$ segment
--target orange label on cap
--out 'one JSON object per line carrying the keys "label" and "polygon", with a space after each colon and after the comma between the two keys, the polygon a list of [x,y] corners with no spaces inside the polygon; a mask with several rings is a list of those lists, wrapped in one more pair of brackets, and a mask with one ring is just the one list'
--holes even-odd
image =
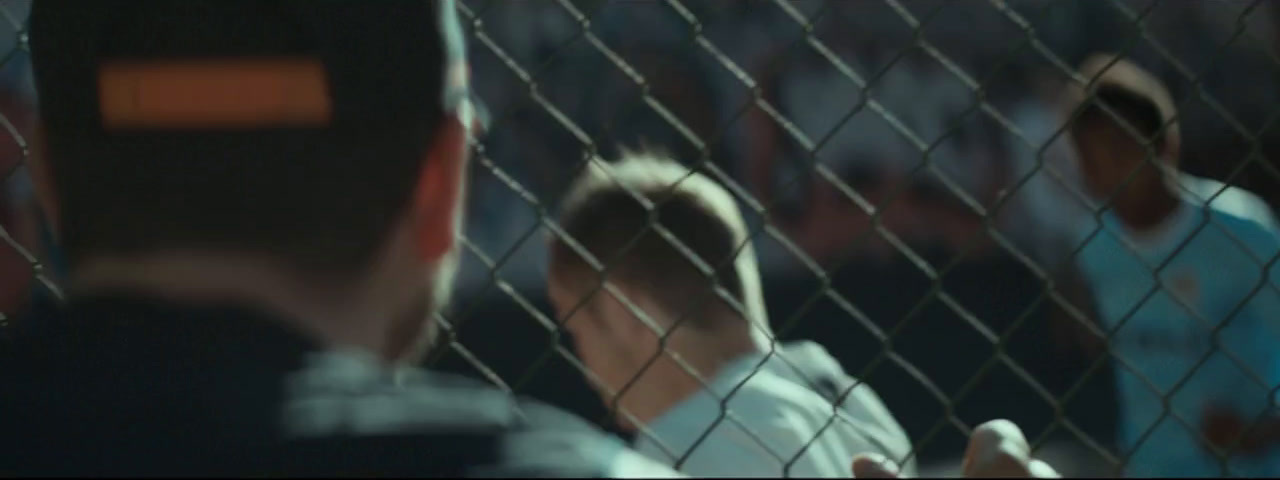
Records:
{"label": "orange label on cap", "polygon": [[281,59],[237,59],[163,62],[117,62],[104,64],[99,71],[99,89],[102,120],[106,129],[235,129],[289,127],[317,127],[326,125],[331,121],[332,107],[324,66],[318,60],[285,58]]}

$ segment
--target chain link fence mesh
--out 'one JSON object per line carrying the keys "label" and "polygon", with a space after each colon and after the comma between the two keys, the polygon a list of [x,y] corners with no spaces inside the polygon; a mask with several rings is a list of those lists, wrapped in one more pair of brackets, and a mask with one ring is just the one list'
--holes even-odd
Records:
{"label": "chain link fence mesh", "polygon": [[[1103,206],[1090,202],[1061,139],[1066,125],[1054,114],[1057,91],[1096,80],[1079,76],[1074,68],[1090,52],[1115,51],[1158,75],[1173,93],[1183,134],[1182,169],[1223,183],[1200,193],[1208,200],[1231,195],[1224,185],[1242,186],[1274,204],[1280,197],[1273,126],[1280,112],[1276,29],[1280,10],[1266,1],[872,0],[854,2],[794,0],[530,1],[464,0],[458,5],[470,37],[475,88],[494,116],[488,135],[475,143],[463,274],[455,304],[438,316],[449,341],[431,360],[433,367],[481,376],[504,390],[543,398],[612,427],[611,416],[583,379],[594,375],[579,361],[545,298],[546,238],[553,235],[582,250],[555,222],[554,212],[570,182],[595,157],[615,158],[619,147],[657,146],[726,187],[741,205],[760,259],[772,332],[780,339],[810,338],[826,346],[848,371],[877,390],[907,431],[923,466],[958,456],[971,426],[993,417],[1011,418],[1023,426],[1035,448],[1065,448],[1060,466],[1065,473],[1103,476],[1125,466],[1130,454],[1116,447],[1116,375],[1144,373],[1112,350],[1114,335],[1138,309],[1138,303],[1110,327],[1097,321],[1097,304],[1073,264],[1085,245],[1063,241],[1066,218],[1096,217]],[[25,165],[33,102],[22,26],[27,1],[0,1],[3,49],[0,152],[4,192],[0,256],[0,334],[23,313],[50,307],[60,301],[58,253],[40,213]],[[1266,369],[1221,347],[1219,332],[1245,305],[1225,306],[1223,318],[1207,318],[1177,295],[1167,296],[1207,329],[1215,345],[1176,379],[1145,383],[1165,404],[1211,356],[1221,352],[1268,392],[1274,387]],[[1168,262],[1147,265],[1153,281],[1140,295],[1142,304],[1170,286],[1162,274]],[[1244,299],[1280,293],[1264,275]],[[606,281],[600,290],[618,298],[647,323],[647,315]],[[1162,414],[1196,431],[1200,421],[1168,408]],[[1277,258],[1248,253],[1265,272]],[[681,241],[657,223],[653,229],[679,246]],[[1208,219],[1197,230],[1229,230]],[[720,266],[693,259],[707,273]],[[716,422],[739,422],[727,410]]]}

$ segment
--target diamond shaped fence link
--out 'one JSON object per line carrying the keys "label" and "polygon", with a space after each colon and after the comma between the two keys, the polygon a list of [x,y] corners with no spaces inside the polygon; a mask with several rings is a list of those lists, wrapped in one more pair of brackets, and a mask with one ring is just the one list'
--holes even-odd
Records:
{"label": "diamond shaped fence link", "polygon": [[[882,0],[913,32],[912,42],[894,50],[882,66],[861,74],[818,34],[817,23],[840,2],[821,2],[808,11],[797,3],[783,0],[754,0],[754,8],[790,20],[800,33],[787,44],[776,46],[780,52],[811,51],[860,92],[858,103],[825,132],[805,132],[764,89],[754,70],[737,62],[705,32],[705,21],[689,6],[701,0],[665,0],[662,4],[687,27],[687,47],[705,54],[750,94],[711,135],[699,135],[651,91],[650,80],[595,30],[592,20],[603,10],[628,3],[547,0],[540,6],[568,16],[578,27],[551,47],[540,65],[523,59],[490,30],[485,20],[513,7],[502,1],[461,1],[459,5],[473,48],[492,56],[528,90],[521,96],[577,141],[579,151],[560,152],[566,158],[578,158],[566,177],[591,168],[601,146],[573,113],[545,95],[543,83],[556,60],[572,57],[569,47],[587,45],[640,90],[641,102],[700,154],[683,160],[690,176],[700,171],[726,187],[747,212],[766,220],[749,227],[748,238],[771,241],[821,285],[792,312],[776,322],[769,353],[754,368],[753,376],[769,361],[791,362],[777,353],[777,339],[788,335],[822,301],[829,301],[882,346],[854,375],[867,379],[886,362],[901,369],[941,405],[943,413],[931,427],[912,434],[914,457],[949,426],[966,436],[972,427],[956,411],[997,367],[1003,366],[1053,409],[1055,419],[1045,430],[1026,432],[1038,449],[1060,428],[1117,469],[1124,466],[1130,453],[1117,452],[1066,415],[1065,408],[1106,365],[1138,376],[1152,392],[1163,397],[1165,412],[1137,441],[1140,446],[1167,416],[1191,431],[1199,431],[1196,422],[1173,411],[1170,400],[1218,352],[1269,392],[1278,388],[1222,342],[1220,334],[1257,294],[1280,295],[1268,273],[1280,257],[1259,258],[1246,243],[1207,214],[1166,260],[1145,265],[1155,282],[1114,326],[1101,327],[1059,290],[1054,270],[1045,267],[1019,240],[1001,231],[1000,215],[1036,175],[1045,175],[1071,193],[1074,201],[1089,208],[1099,226],[1067,255],[1073,262],[1088,243],[1102,234],[1101,217],[1113,200],[1098,205],[1045,159],[1049,145],[1067,135],[1067,125],[1062,123],[1044,143],[1031,140],[990,95],[988,84],[1021,55],[1032,54],[1077,85],[1089,87],[1098,79],[1079,77],[1072,64],[1041,39],[1022,2],[999,0],[965,3],[962,8],[994,10],[1023,33],[1004,40],[1008,45],[994,69],[976,76],[927,38],[926,27],[953,4],[936,1],[922,13],[914,13],[906,1]],[[433,357],[456,356],[490,383],[514,395],[524,393],[549,361],[562,361],[593,383],[599,379],[561,342],[564,322],[594,294],[609,294],[659,337],[660,350],[653,352],[642,372],[666,354],[707,389],[710,381],[667,347],[669,336],[685,322],[686,313],[665,329],[607,279],[611,258],[596,258],[554,222],[552,199],[541,198],[503,161],[490,156],[483,140],[473,142],[474,162],[517,196],[537,219],[502,252],[490,254],[474,234],[460,237],[460,248],[489,273],[476,296],[494,291],[523,310],[532,321],[548,334],[545,352],[514,375],[497,372],[461,338],[471,319],[482,313],[483,304],[434,316],[443,329],[442,347]],[[712,152],[721,149],[733,125],[752,114],[764,115],[776,130],[803,149],[803,165],[869,218],[870,226],[851,240],[852,249],[878,236],[932,284],[900,318],[875,320],[836,286],[833,277],[853,263],[853,256],[829,263],[816,258],[771,218],[780,199],[758,198],[751,188],[712,161]],[[1168,289],[1160,273],[1198,235],[1209,228],[1224,234],[1261,267],[1263,274],[1250,293],[1216,323],[1177,295],[1167,295],[1190,318],[1210,328],[1212,347],[1167,391],[1143,376],[1142,370],[1111,350],[1111,340],[1148,300]],[[931,263],[913,242],[886,224],[884,211],[907,197],[907,184],[893,185],[879,201],[860,192],[816,156],[856,116],[866,111],[880,117],[921,156],[906,172],[908,179],[928,172],[980,222],[982,227],[959,244],[950,260]],[[1249,128],[1205,87],[1203,77],[1218,66],[1218,59],[1241,42],[1260,43],[1245,21],[1265,3],[1255,0],[1242,9],[1229,40],[1216,46],[1208,67],[1193,73],[1145,27],[1145,19],[1163,2],[1151,1],[1136,10],[1117,0],[1103,1],[1134,27],[1114,50],[1125,55],[1139,45],[1151,49],[1192,87],[1178,102],[1180,111],[1193,100],[1202,102],[1250,148],[1222,179],[1229,186],[1253,167],[1280,179],[1280,171],[1268,161],[1262,146],[1280,115],[1275,109],[1256,130]],[[936,150],[973,118],[992,122],[1016,142],[1035,150],[1035,162],[1028,171],[1008,180],[1000,195],[986,203],[936,164]],[[1062,394],[1056,394],[1007,351],[1015,333],[1034,321],[1042,308],[1061,308],[1073,322],[1107,343],[1107,353],[1091,362]],[[971,91],[971,101],[936,139],[926,138],[875,97],[878,84],[911,54],[924,55]],[[987,240],[1029,272],[1044,286],[1005,326],[994,328],[943,287],[943,281]],[[584,258],[600,273],[598,286],[562,319],[546,313],[522,281],[507,279],[503,271],[527,244],[545,230]],[[951,393],[896,348],[909,325],[938,303],[989,343],[994,353]],[[713,394],[722,408],[712,424],[688,451],[674,451],[618,403],[635,381],[612,393],[612,409],[635,424],[681,466],[723,421],[741,428],[788,470],[825,430],[843,419],[838,406],[861,382],[841,391],[825,425],[795,454],[775,452],[729,408],[730,399],[750,379],[749,375],[725,395]],[[751,245],[743,242],[727,260],[700,258],[676,235],[661,224],[656,204],[637,191],[628,192],[651,213],[650,230],[682,252],[709,280]],[[30,267],[24,275],[58,301],[64,297],[39,252],[11,234],[11,225],[0,222],[0,241]],[[10,112],[0,111],[0,125],[19,147],[21,160],[1,170],[5,189],[31,153],[21,127],[10,121]],[[0,17],[14,28],[15,47],[0,56],[0,67],[17,61],[26,48],[22,19],[8,3],[0,3]],[[722,285],[715,284],[715,295],[746,317],[753,314]],[[1213,451],[1222,461],[1223,475],[1230,474],[1230,449]],[[17,312],[0,310],[0,338]],[[494,118],[496,129],[513,121],[514,107]],[[1259,49],[1269,61],[1280,66],[1280,59],[1270,46]],[[1119,243],[1137,257],[1140,247],[1120,237]],[[778,189],[785,192],[804,179],[797,176]],[[786,68],[785,54],[765,63]],[[1224,186],[1206,200],[1211,203],[1227,191]],[[888,405],[897,417],[912,415]],[[1037,6],[1042,14],[1058,1]],[[1119,120],[1119,114],[1103,105],[1102,110]],[[1129,185],[1138,174],[1135,170],[1121,185]],[[1132,136],[1138,132],[1121,119]]]}

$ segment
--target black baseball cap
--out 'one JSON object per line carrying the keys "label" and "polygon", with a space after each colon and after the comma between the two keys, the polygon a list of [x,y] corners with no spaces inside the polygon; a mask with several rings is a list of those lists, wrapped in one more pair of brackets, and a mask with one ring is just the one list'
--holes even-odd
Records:
{"label": "black baseball cap", "polygon": [[29,20],[29,41],[43,124],[49,133],[87,136],[181,131],[190,132],[239,130],[310,129],[332,130],[334,135],[428,120],[450,112],[468,97],[465,45],[453,0],[35,0]]}

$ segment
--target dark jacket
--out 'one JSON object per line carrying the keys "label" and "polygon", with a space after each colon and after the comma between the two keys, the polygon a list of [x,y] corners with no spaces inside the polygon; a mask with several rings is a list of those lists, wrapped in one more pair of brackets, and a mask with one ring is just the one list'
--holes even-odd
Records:
{"label": "dark jacket", "polygon": [[0,356],[0,475],[73,476],[265,475],[278,476],[548,476],[563,477],[671,476],[675,474],[625,449],[620,442],[571,415],[537,403],[517,400],[505,393],[467,379],[419,370],[393,371],[361,353],[328,351],[284,327],[286,322],[239,306],[173,304],[142,298],[104,297],[76,300],[67,307],[31,320]]}

